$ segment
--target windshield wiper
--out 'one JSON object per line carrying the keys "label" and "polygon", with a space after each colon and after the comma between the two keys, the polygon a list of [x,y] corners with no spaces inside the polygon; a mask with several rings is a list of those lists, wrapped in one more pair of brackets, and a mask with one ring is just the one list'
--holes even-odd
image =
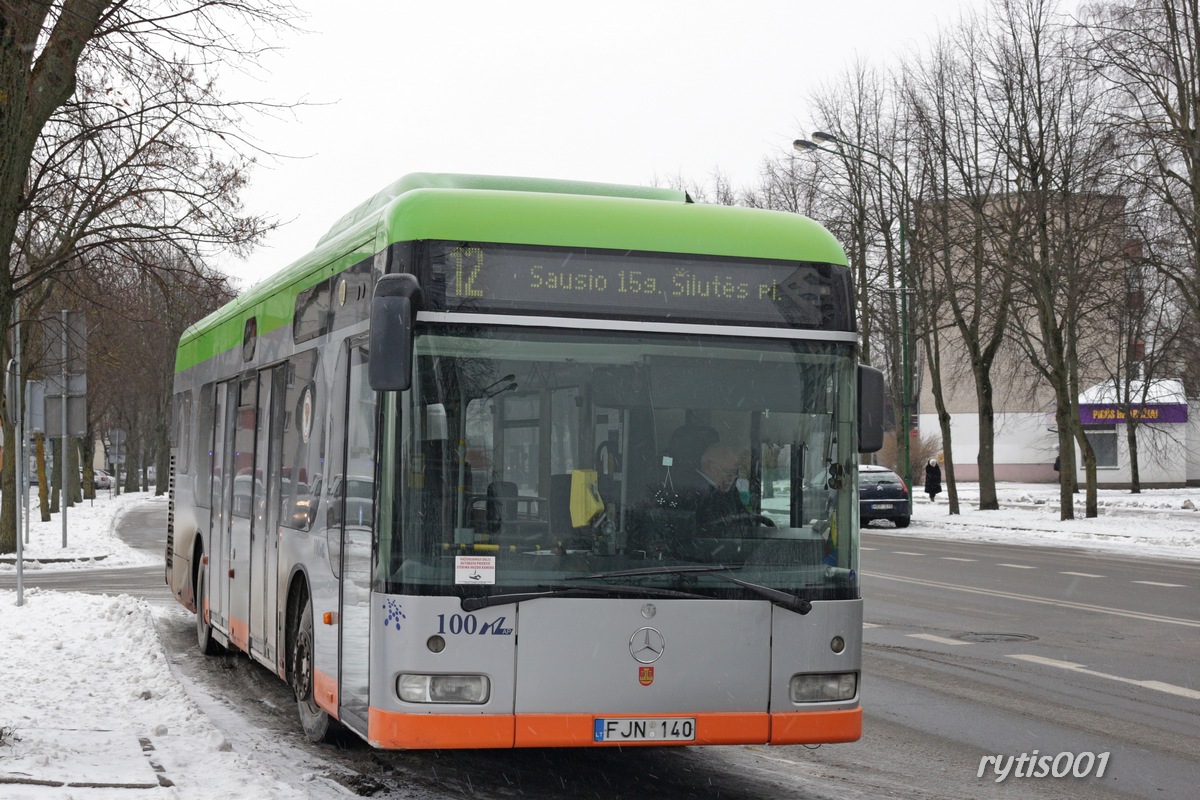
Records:
{"label": "windshield wiper", "polygon": [[538,587],[546,591],[504,593],[491,595],[467,597],[461,599],[462,610],[469,612],[492,606],[516,603],[548,597],[624,597],[628,596],[643,597],[649,596],[679,599],[711,599],[704,595],[668,589],[626,585],[598,584],[542,584]]}
{"label": "windshield wiper", "polygon": [[732,568],[722,565],[698,566],[655,567],[613,571],[583,576],[576,579],[569,578],[566,580],[591,580],[621,577],[636,577],[662,575],[683,575],[695,573],[705,573],[722,580],[738,585],[783,608],[805,615],[811,611],[812,603],[806,598],[768,587],[742,580],[726,573]]}

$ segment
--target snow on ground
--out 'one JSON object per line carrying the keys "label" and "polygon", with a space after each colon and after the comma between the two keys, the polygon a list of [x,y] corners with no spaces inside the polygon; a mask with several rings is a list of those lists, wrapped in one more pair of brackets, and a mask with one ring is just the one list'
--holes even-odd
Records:
{"label": "snow on ground", "polygon": [[918,491],[914,504],[912,526],[906,531],[924,537],[1063,547],[1076,547],[1131,556],[1200,560],[1200,487],[1143,490],[1139,495],[1125,490],[1099,490],[1097,501],[1099,516],[1085,520],[1085,494],[1082,490],[1074,496],[1074,520],[1060,520],[1058,485],[1006,483],[996,488],[1001,510],[979,511],[977,507],[979,493],[977,484],[959,485],[960,515],[950,515],[948,501],[944,491],[932,505],[925,494]]}
{"label": "snow on ground", "polygon": [[[176,798],[195,800],[337,796],[321,781],[305,775],[273,776],[258,760],[237,751],[173,676],[155,629],[153,614],[167,611],[126,595],[114,597],[26,588],[22,607],[14,590],[0,588],[0,797],[10,800],[96,800]],[[123,544],[113,533],[117,519],[131,506],[149,501],[146,494],[123,495],[68,509],[68,549],[62,549],[61,517],[31,526],[27,558],[62,558],[67,553],[81,562],[31,564],[29,572],[144,564],[147,557]],[[0,575],[11,586],[16,566],[3,563]]]}
{"label": "snow on ground", "polygon": [[31,590],[20,608],[15,606],[15,591],[0,591],[0,641],[5,643],[0,669],[0,795],[11,800],[146,798],[298,798],[307,796],[264,774],[251,759],[234,751],[225,738],[191,700],[170,671],[147,604],[127,596],[113,597]]}
{"label": "snow on ground", "polygon": [[[0,796],[12,800],[123,800],[131,797],[212,800],[219,798],[298,798],[342,793],[310,775],[279,775],[261,761],[238,752],[172,674],[155,631],[154,613],[171,613],[138,599],[27,589],[22,607],[16,606],[16,591],[0,590]],[[999,488],[1002,511],[976,511],[977,485],[960,486],[963,514],[950,517],[944,493],[933,504],[921,493],[915,499],[913,524],[902,535],[1074,547],[1156,557],[1200,560],[1200,489],[1146,491],[1139,495],[1107,490],[1100,495],[1101,517],[1060,522],[1056,485],[1006,483]],[[106,497],[68,510],[68,548],[62,548],[61,517],[32,524],[26,558],[48,560],[28,566],[27,571],[86,569],[158,563],[154,557],[128,547],[113,533],[118,518],[135,504],[166,501],[137,493]],[[15,567],[0,553],[0,577],[10,586]],[[47,561],[65,557],[77,560],[66,563]],[[1084,514],[1080,493],[1076,513]]]}
{"label": "snow on ground", "polygon": [[[67,547],[63,547],[63,528],[61,514],[52,514],[50,522],[42,522],[37,505],[37,487],[31,490],[30,518],[28,542],[23,543],[26,566],[27,571],[46,569],[89,569],[95,567],[142,566],[161,563],[153,554],[136,550],[114,536],[115,525],[130,507],[151,502],[166,503],[166,497],[137,492],[115,496],[106,491],[96,491],[96,498],[67,508]],[[0,554],[0,575],[13,570],[13,553]]]}

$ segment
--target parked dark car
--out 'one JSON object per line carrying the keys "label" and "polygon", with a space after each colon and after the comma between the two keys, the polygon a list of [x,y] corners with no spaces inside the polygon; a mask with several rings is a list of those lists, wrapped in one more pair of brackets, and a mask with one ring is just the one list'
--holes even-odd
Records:
{"label": "parked dark car", "polygon": [[911,518],[912,502],[908,487],[896,472],[881,466],[864,464],[859,466],[860,524],[864,527],[874,520],[891,520],[898,529],[908,527]]}

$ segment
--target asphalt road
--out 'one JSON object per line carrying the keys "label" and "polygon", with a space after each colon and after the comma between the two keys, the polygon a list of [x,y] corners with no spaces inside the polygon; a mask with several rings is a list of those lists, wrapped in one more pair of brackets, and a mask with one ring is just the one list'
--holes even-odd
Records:
{"label": "asphalt road", "polygon": [[[169,600],[159,567],[35,574],[28,584],[64,589],[137,593],[165,606],[158,625],[173,668],[233,742],[286,771],[302,769],[326,775],[362,794],[383,798],[500,797],[815,798],[1181,798],[1194,796],[1200,776],[1200,568],[1198,563],[1120,558],[1081,551],[922,539],[918,524],[902,532],[876,528],[864,534],[862,567],[866,612],[863,676],[864,736],[858,743],[808,748],[745,747],[546,751],[378,752],[362,747],[313,747],[302,738],[288,689],[270,673],[241,657],[203,658],[196,652],[191,616]],[[978,774],[984,757],[1056,756],[1107,753],[1103,778],[1008,776],[999,782],[994,759]],[[165,509],[126,514],[121,535],[136,546],[161,553]]]}

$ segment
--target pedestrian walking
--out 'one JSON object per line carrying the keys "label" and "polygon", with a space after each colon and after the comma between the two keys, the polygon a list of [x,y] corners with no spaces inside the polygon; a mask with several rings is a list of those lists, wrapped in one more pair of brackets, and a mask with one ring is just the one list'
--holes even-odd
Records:
{"label": "pedestrian walking", "polygon": [[936,495],[941,492],[941,471],[940,467],[935,459],[930,459],[925,468],[925,491],[929,496],[931,502],[935,502]]}

